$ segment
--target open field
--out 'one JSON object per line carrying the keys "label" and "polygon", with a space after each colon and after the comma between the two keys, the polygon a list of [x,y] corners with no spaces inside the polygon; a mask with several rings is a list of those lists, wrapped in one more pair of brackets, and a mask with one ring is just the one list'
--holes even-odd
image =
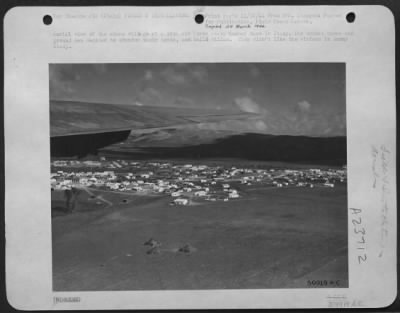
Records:
{"label": "open field", "polygon": [[[347,250],[347,191],[345,185],[339,185],[334,188],[248,188],[240,199],[227,202],[210,202],[189,206],[169,206],[170,198],[165,195],[140,195],[101,191],[79,192],[75,213],[63,214],[63,195],[61,191],[53,191],[52,202],[54,216],[52,220],[53,236],[53,287],[55,291],[200,289],[273,288],[309,288],[308,281],[326,280],[329,287],[348,287]],[[144,245],[151,237],[161,243],[158,253],[148,255],[149,247]],[[187,253],[177,250],[188,243],[192,249]]]}

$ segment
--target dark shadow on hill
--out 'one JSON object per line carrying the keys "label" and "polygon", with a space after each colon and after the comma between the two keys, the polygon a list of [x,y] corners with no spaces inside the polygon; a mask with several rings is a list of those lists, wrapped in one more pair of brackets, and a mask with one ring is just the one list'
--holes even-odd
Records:
{"label": "dark shadow on hill", "polygon": [[342,165],[346,164],[347,156],[346,141],[346,137],[317,137],[295,136],[279,136],[248,133],[219,139],[212,143],[178,147],[134,147],[114,146],[105,148],[101,150],[100,154],[105,156],[122,157],[129,157],[138,159],[157,158],[189,158],[193,159],[208,158],[239,158],[251,160],[266,161],[274,161],[293,162]]}
{"label": "dark shadow on hill", "polygon": [[90,134],[72,135],[52,137],[50,138],[51,142],[51,156],[58,157],[72,157],[74,156],[83,157],[89,154],[97,154],[98,149],[126,140],[130,134],[130,130],[126,130],[124,131],[118,131],[98,133]]}

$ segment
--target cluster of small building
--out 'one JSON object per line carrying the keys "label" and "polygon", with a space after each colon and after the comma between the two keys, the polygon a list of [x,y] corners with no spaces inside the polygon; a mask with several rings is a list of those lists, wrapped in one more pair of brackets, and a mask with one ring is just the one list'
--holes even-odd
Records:
{"label": "cluster of small building", "polygon": [[333,187],[338,183],[346,183],[346,169],[282,169],[270,168],[266,169],[244,168],[238,168],[234,166],[208,165],[176,164],[161,162],[136,162],[123,160],[77,161],[79,160],[61,161],[52,161],[51,185],[53,189],[69,189],[73,186],[83,186],[122,192],[130,192],[168,194],[171,198],[171,204],[187,205],[197,201],[228,201],[240,198],[248,186],[260,186],[281,188],[286,187]]}

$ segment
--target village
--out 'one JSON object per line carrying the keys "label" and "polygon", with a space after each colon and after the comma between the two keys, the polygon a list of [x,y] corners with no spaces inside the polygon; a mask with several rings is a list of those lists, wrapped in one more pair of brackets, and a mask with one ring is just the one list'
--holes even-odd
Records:
{"label": "village", "polygon": [[171,197],[171,205],[187,205],[204,201],[231,201],[242,197],[244,192],[250,188],[286,188],[290,187],[305,188],[333,188],[338,184],[346,184],[346,168],[334,169],[326,169],[312,168],[308,169],[258,168],[238,168],[234,166],[179,164],[175,164],[168,162],[159,162],[116,160],[103,160],[98,161],[58,160],[52,162],[51,185],[52,190],[67,190],[73,187],[80,188],[89,188],[126,193],[135,193],[139,195],[164,194]]}

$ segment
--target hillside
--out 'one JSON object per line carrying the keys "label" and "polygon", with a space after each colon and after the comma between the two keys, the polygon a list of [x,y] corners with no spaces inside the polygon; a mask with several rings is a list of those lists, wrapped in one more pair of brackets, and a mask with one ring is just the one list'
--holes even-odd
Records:
{"label": "hillside", "polygon": [[252,160],[298,162],[345,165],[346,163],[346,137],[317,137],[295,136],[279,136],[250,133],[234,135],[223,138],[216,139],[212,142],[208,143],[203,143],[193,140],[190,145],[186,140],[186,145],[174,146],[170,144],[169,145],[157,146],[157,140],[151,143],[149,140],[140,142],[137,138],[129,138],[124,142],[109,146],[100,150],[101,155],[116,156],[128,156],[134,158],[240,158]]}
{"label": "hillside", "polygon": [[99,103],[68,101],[60,101],[52,100],[50,103],[50,137],[97,133],[137,129],[144,129],[164,127],[185,124],[194,124],[204,122],[216,122],[222,120],[240,120],[254,118],[254,114],[247,113],[236,110],[218,110],[186,108],[140,106],[103,103]]}

